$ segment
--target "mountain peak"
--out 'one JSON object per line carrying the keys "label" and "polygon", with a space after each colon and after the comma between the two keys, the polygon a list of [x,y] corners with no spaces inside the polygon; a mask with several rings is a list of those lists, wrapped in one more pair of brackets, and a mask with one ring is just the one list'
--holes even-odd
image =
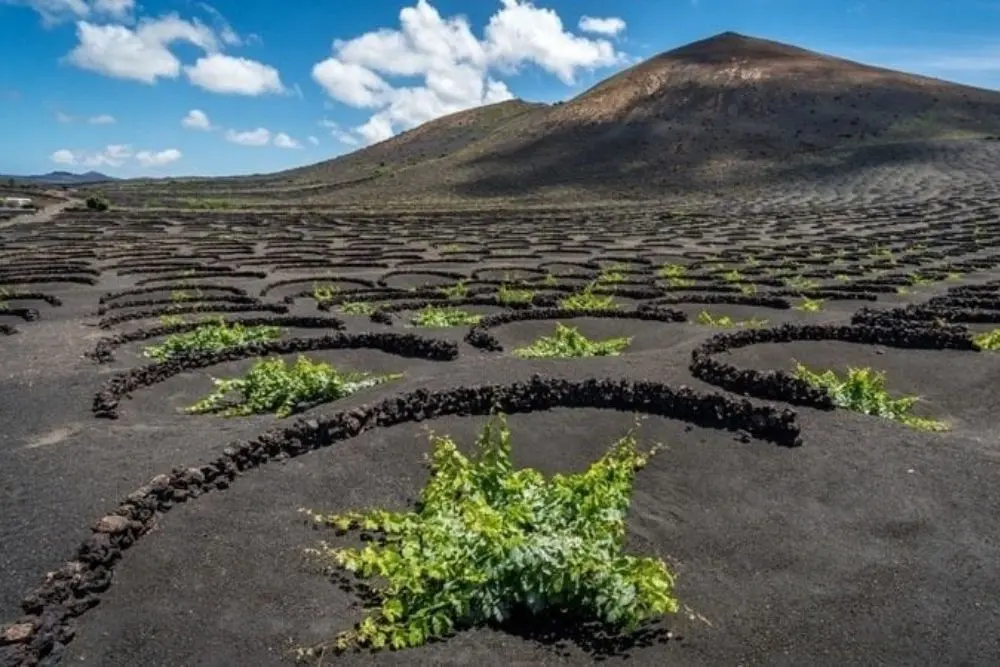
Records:
{"label": "mountain peak", "polygon": [[656,58],[705,63],[713,63],[747,59],[758,60],[783,58],[822,57],[821,55],[804,49],[775,41],[747,36],[733,31],[726,31],[707,38],[690,43],[666,52]]}

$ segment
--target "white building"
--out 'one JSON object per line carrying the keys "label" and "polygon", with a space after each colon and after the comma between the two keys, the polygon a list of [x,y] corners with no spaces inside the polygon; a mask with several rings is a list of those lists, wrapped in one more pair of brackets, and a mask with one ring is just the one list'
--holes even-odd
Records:
{"label": "white building", "polygon": [[18,197],[5,197],[3,200],[3,206],[9,208],[33,208],[33,203],[30,198]]}

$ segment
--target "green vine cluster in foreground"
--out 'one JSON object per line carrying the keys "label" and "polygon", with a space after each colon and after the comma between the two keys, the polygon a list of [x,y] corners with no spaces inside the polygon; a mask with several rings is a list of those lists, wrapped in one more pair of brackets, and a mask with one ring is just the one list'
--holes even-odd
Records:
{"label": "green vine cluster in foreground", "polygon": [[177,355],[193,352],[214,352],[255,343],[276,340],[281,336],[281,329],[276,326],[246,326],[239,322],[227,323],[222,317],[213,318],[191,331],[169,335],[162,344],[145,347],[143,356],[162,361]]}
{"label": "green vine cluster in foreground", "polygon": [[[401,374],[375,376],[367,373],[342,372],[323,362],[314,362],[300,355],[294,365],[288,366],[281,357],[258,359],[243,378],[222,379],[212,378],[217,391],[185,410],[190,413],[220,412],[223,416],[245,416],[253,414],[274,413],[279,417],[285,417],[309,406],[346,397],[361,390],[402,377]],[[227,399],[231,393],[238,393],[241,398],[235,403]]]}
{"label": "green vine cluster in foreground", "polygon": [[413,512],[378,510],[326,515],[303,509],[315,522],[346,531],[354,529],[380,534],[381,539],[361,548],[336,548],[324,542],[307,552],[323,563],[346,569],[362,579],[376,578],[379,601],[355,629],[340,633],[331,644],[300,651],[300,658],[315,657],[330,649],[416,647],[461,629],[494,622],[499,624],[523,612],[532,615],[565,614],[583,621],[597,620],[621,632],[635,630],[645,621],[678,611],[679,605],[673,594],[674,578],[661,560],[623,554],[628,509],[636,473],[655,451],[639,452],[633,428],[585,472],[569,475],[558,474],[548,479],[535,469],[514,469],[511,462],[511,438],[504,415],[492,415],[478,439],[473,457],[464,456],[450,437],[431,435],[431,476]]}
{"label": "green vine cluster in foreground", "polygon": [[617,356],[631,344],[632,337],[620,337],[608,339],[601,341],[590,341],[577,328],[569,327],[557,322],[554,335],[549,337],[541,337],[530,346],[514,350],[514,355],[523,358],[575,358],[601,356]]}
{"label": "green vine cluster in foreground", "polygon": [[875,371],[870,368],[849,368],[846,378],[839,378],[833,370],[818,373],[810,370],[797,362],[795,376],[815,387],[823,388],[829,393],[837,406],[850,410],[893,420],[915,429],[929,431],[941,431],[949,429],[945,423],[937,420],[919,417],[911,413],[919,398],[915,396],[905,396],[894,399],[885,388],[885,373]]}

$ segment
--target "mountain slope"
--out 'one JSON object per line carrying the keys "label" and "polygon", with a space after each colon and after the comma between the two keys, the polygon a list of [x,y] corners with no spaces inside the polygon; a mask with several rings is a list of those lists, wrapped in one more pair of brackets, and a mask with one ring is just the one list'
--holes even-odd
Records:
{"label": "mountain slope", "polygon": [[487,138],[505,123],[524,115],[546,108],[546,105],[528,103],[518,99],[463,111],[439,118],[364,149],[318,164],[283,172],[277,175],[281,181],[297,185],[321,185],[326,186],[366,181],[409,167],[416,167],[458,152],[469,145]]}
{"label": "mountain slope", "polygon": [[566,103],[543,105],[512,101],[446,116],[380,143],[327,162],[267,176],[185,184],[190,188],[247,197],[262,196],[341,204],[484,201],[608,201],[661,199],[694,192],[715,192],[739,186],[760,187],[801,178],[856,177],[865,170],[939,160],[938,141],[954,140],[947,150],[980,143],[976,137],[1000,134],[1000,93],[870,66],[771,41],[726,32],[664,53],[614,75]]}
{"label": "mountain slope", "polygon": [[577,190],[631,191],[647,196],[669,189],[697,188],[782,175],[786,165],[828,151],[841,155],[840,166],[848,165],[869,146],[995,133],[1000,127],[1000,93],[858,64],[777,43],[727,33],[662,54],[612,77],[565,104],[510,125],[470,151],[452,156],[453,180],[465,184],[465,194],[480,196],[551,187],[570,187]]}

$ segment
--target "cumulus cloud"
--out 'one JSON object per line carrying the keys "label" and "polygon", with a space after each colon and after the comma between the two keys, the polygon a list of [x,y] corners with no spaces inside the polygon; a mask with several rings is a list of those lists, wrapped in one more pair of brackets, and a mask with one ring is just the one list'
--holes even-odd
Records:
{"label": "cumulus cloud", "polygon": [[279,73],[275,68],[249,59],[216,53],[198,59],[195,64],[184,68],[186,74],[191,83],[206,90],[217,93],[256,96],[269,93],[279,93],[284,92]]}
{"label": "cumulus cloud", "polygon": [[61,149],[54,152],[50,155],[50,160],[57,164],[71,166],[80,166],[90,168],[121,167],[131,161],[138,163],[141,167],[153,167],[162,166],[177,161],[182,157],[182,153],[176,149],[167,149],[156,152],[149,150],[141,150],[137,152],[128,144],[114,144],[106,146],[103,150],[94,152],[88,151],[75,151],[68,149]]}
{"label": "cumulus cloud", "polygon": [[207,130],[213,129],[208,117],[204,112],[198,109],[191,109],[188,113],[181,121],[182,126],[190,129]]}
{"label": "cumulus cloud", "polygon": [[274,136],[273,143],[275,147],[292,149],[301,148],[301,143],[291,137],[287,133],[279,132]]}
{"label": "cumulus cloud", "polygon": [[111,18],[121,21],[126,21],[130,19],[135,8],[135,4],[134,0],[94,0],[92,4],[93,9],[98,13],[104,14]]}
{"label": "cumulus cloud", "polygon": [[[373,143],[443,115],[513,98],[505,82],[491,76],[491,72],[512,73],[525,65],[533,65],[567,83],[573,83],[578,72],[622,63],[627,59],[606,39],[580,36],[567,31],[556,11],[535,6],[530,0],[502,0],[502,7],[488,20],[482,40],[474,35],[467,19],[460,16],[445,18],[426,0],[418,0],[414,6],[402,8],[399,15],[400,29],[381,29],[347,40],[335,40],[332,56],[313,65],[312,77],[332,99],[355,108],[374,110],[366,122],[348,131],[333,129],[335,138]],[[392,77],[420,78],[423,85],[401,86],[392,84]]]}
{"label": "cumulus cloud", "polygon": [[174,15],[168,15],[157,19],[143,19],[135,30],[121,25],[98,25],[85,21],[77,22],[77,35],[79,43],[67,56],[68,61],[77,67],[112,77],[139,81],[151,84],[159,78],[176,78],[181,72],[181,63],[168,47],[176,42],[187,42],[209,52],[215,52],[218,48],[218,41],[211,29],[197,21],[185,21]]}
{"label": "cumulus cloud", "polygon": [[61,149],[52,153],[50,157],[51,161],[57,164],[66,165],[72,165],[76,163],[76,157],[73,152],[67,149]]}
{"label": "cumulus cloud", "polygon": [[94,125],[107,125],[114,124],[118,121],[111,115],[107,114],[101,114],[94,116],[90,117],[87,122]]}
{"label": "cumulus cloud", "polygon": [[267,128],[260,127],[253,130],[239,132],[231,129],[227,131],[225,136],[226,140],[240,145],[257,147],[267,145],[271,138],[271,133]]}
{"label": "cumulus cloud", "polygon": [[41,17],[44,25],[48,27],[70,20],[92,17],[123,22],[131,20],[135,5],[134,0],[0,0],[0,4],[20,6],[26,6],[36,11]]}
{"label": "cumulus cloud", "polygon": [[581,31],[594,34],[613,36],[617,35],[625,30],[626,26],[625,21],[618,17],[600,18],[591,17],[586,15],[581,17],[578,26]]}
{"label": "cumulus cloud", "polygon": [[179,160],[182,156],[181,150],[173,149],[166,149],[158,152],[154,152],[146,150],[140,151],[135,154],[136,160],[144,167],[159,167]]}
{"label": "cumulus cloud", "polygon": [[[99,24],[84,19],[77,22],[78,45],[67,55],[66,60],[77,67],[108,76],[152,84],[161,78],[176,79],[183,70],[191,83],[211,92],[252,96],[284,92],[278,71],[273,67],[250,59],[226,55],[221,52],[225,46],[243,44],[242,40],[213,8],[217,25],[221,21],[219,32],[196,19],[182,19],[176,14],[168,14],[154,19],[144,18],[133,28],[115,23]],[[172,49],[178,43],[189,43],[205,53],[192,64],[184,66]],[[107,3],[125,5],[121,0],[103,0]]]}

